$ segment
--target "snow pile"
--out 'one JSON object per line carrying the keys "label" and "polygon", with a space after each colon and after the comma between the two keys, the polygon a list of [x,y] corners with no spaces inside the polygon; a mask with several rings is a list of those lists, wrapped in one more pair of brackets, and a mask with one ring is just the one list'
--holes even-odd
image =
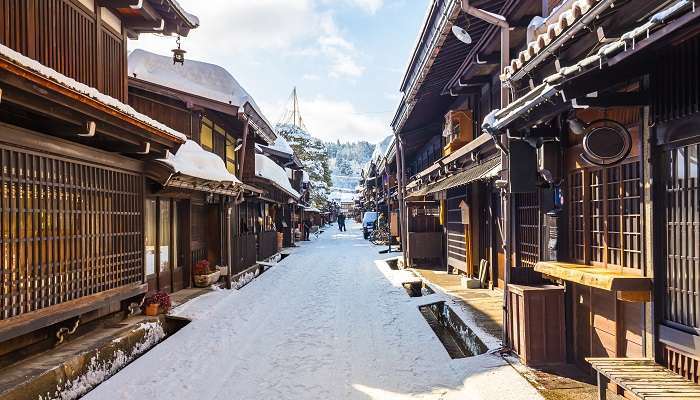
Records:
{"label": "snow pile", "polygon": [[166,336],[162,326],[159,322],[148,322],[139,324],[132,332],[140,330],[144,330],[144,338],[136,344],[131,352],[128,354],[121,350],[115,351],[113,359],[104,361],[98,359],[98,356],[94,356],[91,360],[86,373],[75,380],[67,382],[56,392],[53,395],[49,394],[45,397],[41,395],[39,400],[71,400],[79,398],[110,377],[120,370],[127,364],[163,340]]}
{"label": "snow pile", "polygon": [[143,123],[176,138],[184,141],[187,139],[185,135],[145,115],[138,112],[130,106],[100,92],[96,89],[79,82],[60,73],[48,67],[5,46],[0,43],[0,56],[12,62],[30,70],[46,78],[55,82],[64,87],[75,91],[91,98],[122,113],[134,118]]}
{"label": "snow pile", "polygon": [[217,65],[188,59],[183,65],[173,64],[171,57],[163,56],[140,49],[136,49],[128,55],[128,72],[130,77],[156,84],[241,108],[249,103],[260,117],[264,118],[264,114],[251,96],[226,69]]}
{"label": "snow pile", "polygon": [[292,186],[284,169],[269,158],[261,154],[255,154],[255,162],[256,176],[266,179],[275,183],[284,190],[297,199],[301,196]]}
{"label": "snow pile", "polygon": [[185,144],[181,145],[176,154],[167,152],[165,159],[159,159],[158,161],[168,165],[177,173],[210,181],[221,182],[230,182],[236,184],[241,184],[240,180],[228,171],[223,160],[216,155],[203,149],[195,142],[191,140],[187,140]]}
{"label": "snow pile", "polygon": [[256,278],[259,274],[259,270],[255,268],[254,272],[247,272],[236,281],[234,287],[237,291],[238,290],[245,286]]}

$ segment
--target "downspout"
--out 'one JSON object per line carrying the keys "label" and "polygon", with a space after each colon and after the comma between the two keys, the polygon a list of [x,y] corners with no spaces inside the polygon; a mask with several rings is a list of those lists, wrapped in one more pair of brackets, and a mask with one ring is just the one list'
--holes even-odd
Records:
{"label": "downspout", "polygon": [[[505,254],[505,270],[503,294],[503,325],[502,338],[504,345],[509,342],[508,337],[509,325],[508,321],[509,311],[509,302],[508,285],[511,279],[512,257],[512,229],[510,220],[511,206],[511,197],[507,187],[502,189],[502,213],[503,225],[505,229],[505,243],[503,243],[503,250]],[[499,15],[471,6],[469,0],[461,0],[461,7],[464,12],[483,21],[501,28],[500,36],[501,40],[500,51],[500,59],[501,63],[499,72],[504,70],[510,63],[510,26],[504,16]],[[496,146],[501,150],[501,162],[503,171],[509,171],[508,158],[508,143],[503,143],[499,138],[493,137]],[[509,92],[505,85],[501,82],[501,109],[507,107],[510,101]]]}

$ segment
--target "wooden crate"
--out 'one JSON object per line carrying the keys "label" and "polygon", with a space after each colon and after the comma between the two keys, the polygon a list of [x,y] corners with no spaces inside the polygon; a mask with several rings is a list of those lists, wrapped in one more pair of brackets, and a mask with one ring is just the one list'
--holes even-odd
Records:
{"label": "wooden crate", "polygon": [[565,334],[565,320],[564,287],[549,285],[531,286],[508,284],[510,313],[509,318],[509,329],[507,343],[526,365],[533,366],[547,365],[564,363],[566,359]]}

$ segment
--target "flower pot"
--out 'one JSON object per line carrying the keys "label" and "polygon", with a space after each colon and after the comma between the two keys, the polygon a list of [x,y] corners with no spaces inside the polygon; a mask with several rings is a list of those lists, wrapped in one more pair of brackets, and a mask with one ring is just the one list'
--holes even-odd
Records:
{"label": "flower pot", "polygon": [[145,315],[148,316],[157,316],[159,313],[159,304],[154,303],[152,304],[148,304],[145,309]]}
{"label": "flower pot", "polygon": [[206,287],[210,286],[218,281],[222,271],[218,270],[212,273],[204,275],[195,275],[194,280],[195,286],[200,287]]}

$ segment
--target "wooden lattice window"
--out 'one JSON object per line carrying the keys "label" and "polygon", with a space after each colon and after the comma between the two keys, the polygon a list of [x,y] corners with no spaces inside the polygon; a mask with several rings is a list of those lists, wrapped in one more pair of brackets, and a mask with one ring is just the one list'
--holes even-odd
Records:
{"label": "wooden lattice window", "polygon": [[627,268],[637,270],[642,269],[641,250],[641,217],[640,164],[636,159],[613,167],[582,169],[572,171],[568,176],[569,236],[570,259],[587,264],[592,264],[615,268]]}
{"label": "wooden lattice window", "polygon": [[517,253],[518,266],[527,267],[534,267],[539,260],[540,215],[539,192],[521,193],[515,195],[516,218],[517,232]]}
{"label": "wooden lattice window", "polygon": [[143,281],[143,176],[133,173],[41,154],[3,148],[0,152],[0,199],[0,218],[2,225],[2,234],[0,242],[0,319],[6,319],[76,299]]}
{"label": "wooden lattice window", "polygon": [[694,144],[669,151],[666,187],[666,243],[667,251],[665,320],[700,330],[700,275],[700,198],[698,156],[700,149],[698,144]]}

